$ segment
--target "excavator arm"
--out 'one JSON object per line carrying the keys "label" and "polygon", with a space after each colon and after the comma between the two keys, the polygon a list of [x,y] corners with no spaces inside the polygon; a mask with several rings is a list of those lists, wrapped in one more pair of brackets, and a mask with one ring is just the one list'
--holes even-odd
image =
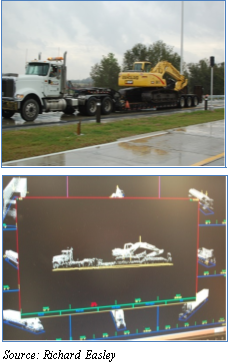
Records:
{"label": "excavator arm", "polygon": [[165,74],[167,74],[172,78],[176,80],[176,82],[174,90],[179,91],[185,87],[186,85],[187,87],[188,80],[184,77],[186,76],[181,75],[177,69],[170,63],[166,61],[162,61],[158,63],[157,63],[155,67],[151,69],[151,73],[155,73],[160,74],[162,78],[163,78]]}

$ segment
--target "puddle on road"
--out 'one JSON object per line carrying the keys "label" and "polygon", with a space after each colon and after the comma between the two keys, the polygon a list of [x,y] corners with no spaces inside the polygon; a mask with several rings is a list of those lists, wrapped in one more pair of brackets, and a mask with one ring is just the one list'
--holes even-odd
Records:
{"label": "puddle on road", "polygon": [[134,143],[126,142],[121,142],[123,143],[119,143],[118,145],[126,150],[129,150],[133,152],[133,153],[142,154],[147,154],[151,153],[151,147],[143,145],[144,146],[136,145],[132,144]]}
{"label": "puddle on road", "polygon": [[148,140],[152,138],[151,136],[149,137],[142,138],[135,140],[134,140],[130,142],[137,143],[144,143],[148,142]]}
{"label": "puddle on road", "polygon": [[[139,140],[132,142],[122,142],[117,145],[127,150],[131,151],[134,153],[138,155],[147,155],[152,153],[156,153],[158,155],[166,155],[168,152],[164,150],[155,148],[150,146],[142,145],[135,144],[135,143],[139,143]],[[142,143],[147,141],[143,139],[143,141]]]}
{"label": "puddle on road", "polygon": [[181,132],[179,131],[186,132],[186,129],[182,128],[179,128],[174,131],[176,131]]}

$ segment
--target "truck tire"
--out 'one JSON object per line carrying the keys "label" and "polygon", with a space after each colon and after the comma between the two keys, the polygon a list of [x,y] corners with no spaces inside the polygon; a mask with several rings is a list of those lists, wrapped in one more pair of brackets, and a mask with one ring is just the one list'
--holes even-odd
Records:
{"label": "truck tire", "polygon": [[16,113],[14,111],[6,110],[2,110],[2,117],[6,118],[10,118]]}
{"label": "truck tire", "polygon": [[195,108],[198,104],[198,100],[197,96],[194,96],[193,101],[193,105]]}
{"label": "truck tire", "polygon": [[186,100],[186,105],[187,107],[191,107],[192,105],[192,99],[189,95]]}
{"label": "truck tire", "polygon": [[182,96],[181,95],[179,102],[179,107],[182,108],[185,106],[185,98]]}
{"label": "truck tire", "polygon": [[63,110],[64,114],[71,115],[75,112],[75,109],[73,107],[69,106],[68,105],[64,111]]}
{"label": "truck tire", "polygon": [[36,100],[34,99],[27,99],[22,105],[21,114],[22,118],[26,121],[34,121],[37,117],[39,113],[39,106]]}
{"label": "truck tire", "polygon": [[85,109],[86,111],[86,115],[93,116],[96,114],[97,108],[97,99],[94,97],[92,97],[88,99],[86,103]]}
{"label": "truck tire", "polygon": [[53,265],[53,269],[59,268],[57,267],[59,266],[58,263],[54,263]]}
{"label": "truck tire", "polygon": [[110,97],[106,97],[102,100],[101,107],[101,114],[106,115],[110,114],[112,111],[113,107],[113,103],[111,98]]}

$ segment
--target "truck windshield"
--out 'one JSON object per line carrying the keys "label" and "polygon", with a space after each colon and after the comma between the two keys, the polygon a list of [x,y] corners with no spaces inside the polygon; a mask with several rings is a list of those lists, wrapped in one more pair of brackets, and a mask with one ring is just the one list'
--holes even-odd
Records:
{"label": "truck windshield", "polygon": [[29,63],[27,67],[26,68],[26,75],[33,75],[46,76],[48,72],[49,66],[49,64],[35,63]]}

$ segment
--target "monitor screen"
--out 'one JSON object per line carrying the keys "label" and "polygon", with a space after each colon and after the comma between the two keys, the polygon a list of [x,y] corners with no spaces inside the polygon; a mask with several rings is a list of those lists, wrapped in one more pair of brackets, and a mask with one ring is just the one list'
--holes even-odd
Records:
{"label": "monitor screen", "polygon": [[134,341],[193,339],[226,338],[226,177],[220,176],[26,176],[17,177],[3,176],[3,340],[65,341],[69,340],[86,341]]}

